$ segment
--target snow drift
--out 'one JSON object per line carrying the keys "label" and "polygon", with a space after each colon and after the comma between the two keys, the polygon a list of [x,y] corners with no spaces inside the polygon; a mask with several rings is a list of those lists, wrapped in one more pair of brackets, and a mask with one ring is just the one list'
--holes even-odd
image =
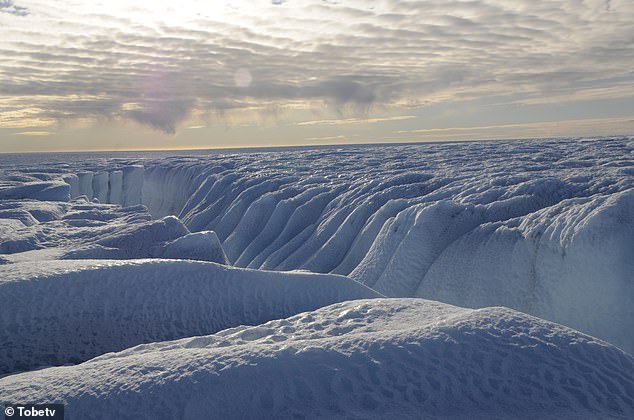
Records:
{"label": "snow drift", "polygon": [[255,327],[242,326],[213,335],[139,346],[119,353],[108,354],[76,366],[54,368],[0,378],[0,402],[27,401],[52,401],[66,403],[66,418],[174,419],[223,418],[344,418],[348,419],[403,418],[504,419],[631,419],[634,415],[634,358],[610,345],[562,326],[503,308],[471,310],[419,299],[378,299],[341,303]]}
{"label": "snow drift", "polygon": [[230,268],[212,263],[169,260],[136,260],[132,261],[88,260],[84,261],[48,261],[44,264],[16,263],[0,266],[0,321],[0,374],[33,369],[43,366],[77,363],[107,352],[120,350],[137,344],[212,333],[226,328],[244,324],[253,325],[346,300],[380,296],[362,285],[342,276],[301,273],[276,273]]}

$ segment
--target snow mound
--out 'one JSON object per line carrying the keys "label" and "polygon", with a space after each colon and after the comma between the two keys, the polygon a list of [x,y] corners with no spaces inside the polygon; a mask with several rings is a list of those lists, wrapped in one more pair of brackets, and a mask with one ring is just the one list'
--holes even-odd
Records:
{"label": "snow mound", "polygon": [[77,363],[107,352],[117,351],[137,344],[212,333],[226,328],[244,324],[253,325],[346,300],[380,296],[368,288],[342,276],[313,274],[262,272],[230,268],[212,263],[174,260],[150,260],[116,261],[110,260],[52,261],[45,264],[17,263],[0,265],[0,321],[0,373],[28,370],[43,366]]}
{"label": "snow mound", "polygon": [[60,219],[70,206],[68,203],[52,202],[29,200],[0,200],[0,254],[10,254],[32,250],[37,248],[37,236],[35,231],[40,223],[50,222]]}
{"label": "snow mound", "polygon": [[151,258],[188,259],[228,264],[228,260],[215,232],[207,231],[191,233],[177,217],[169,216],[154,221],[144,205],[124,207],[113,205],[90,202],[86,196],[81,196],[68,203],[32,201],[0,201],[0,254],[12,254],[8,260],[16,261],[60,259],[128,259]]}
{"label": "snow mound", "polygon": [[70,197],[70,187],[67,183],[59,181],[52,182],[29,182],[19,185],[4,187],[0,187],[0,200],[21,199],[29,199],[45,201],[69,201]]}
{"label": "snow mound", "polygon": [[[84,245],[64,253],[60,258],[67,259],[124,259],[157,258],[186,259],[205,261],[227,264],[228,261],[221,244],[215,233],[211,231],[191,233],[176,216],[168,216],[158,220],[141,222],[129,225],[122,225],[115,231],[110,232],[97,240],[90,240],[88,245]],[[104,213],[97,212],[95,216],[100,216]]]}
{"label": "snow mound", "polygon": [[340,303],[254,327],[238,327],[207,336],[143,345],[118,353],[108,354],[76,366],[54,368],[0,378],[0,402],[27,401],[65,402],[67,419],[98,418],[158,419],[239,418],[243,419],[308,418],[374,419],[385,418],[521,419],[631,419],[634,415],[634,359],[611,345],[562,326],[504,308],[471,310],[420,299],[378,299]]}
{"label": "snow mound", "polygon": [[203,261],[215,262],[227,265],[229,261],[215,232],[211,231],[201,231],[203,232],[189,233],[165,244],[157,256],[161,258],[180,259],[189,259]]}

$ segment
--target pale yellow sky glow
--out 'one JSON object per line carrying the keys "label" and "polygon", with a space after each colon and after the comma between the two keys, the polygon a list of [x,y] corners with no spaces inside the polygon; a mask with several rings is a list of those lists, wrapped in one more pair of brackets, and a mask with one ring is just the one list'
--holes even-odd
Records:
{"label": "pale yellow sky glow", "polygon": [[207,2],[196,0],[140,2],[118,1],[80,1],[6,0],[0,3],[0,152],[71,150],[112,150],[262,146],[327,143],[461,140],[489,138],[631,134],[634,103],[634,3],[630,0],[477,0],[466,2],[458,0],[343,0],[336,2],[313,0]]}
{"label": "pale yellow sky glow", "polygon": [[25,136],[39,137],[40,136],[48,136],[52,134],[54,134],[53,133],[46,131],[28,131],[24,132],[20,132],[14,133],[14,135]]}

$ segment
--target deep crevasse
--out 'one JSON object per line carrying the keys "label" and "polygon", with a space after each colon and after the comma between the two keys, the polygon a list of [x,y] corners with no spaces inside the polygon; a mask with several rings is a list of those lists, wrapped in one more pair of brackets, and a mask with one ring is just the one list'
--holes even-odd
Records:
{"label": "deep crevasse", "polygon": [[311,150],[164,159],[131,163],[119,162],[113,171],[104,165],[90,171],[87,163],[82,171],[65,176],[72,196],[82,195],[124,205],[145,204],[155,217],[176,213],[191,231],[215,230],[232,264],[241,267],[282,270],[305,269],[316,272],[345,274],[389,296],[419,296],[471,307],[504,305],[566,324],[634,350],[634,339],[624,332],[634,330],[634,288],[631,274],[634,270],[633,143],[630,138],[587,141],[538,141],[523,143],[417,145]]}

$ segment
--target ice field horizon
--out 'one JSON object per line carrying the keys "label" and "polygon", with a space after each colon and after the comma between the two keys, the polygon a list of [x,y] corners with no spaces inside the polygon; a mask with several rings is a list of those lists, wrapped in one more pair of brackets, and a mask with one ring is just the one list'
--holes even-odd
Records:
{"label": "ice field horizon", "polygon": [[327,146],[244,150],[0,154],[0,401],[62,402],[68,419],[88,418],[96,412],[119,418],[200,418],[213,411],[220,418],[384,418],[393,416],[435,418],[632,418],[634,407],[634,136],[542,140]]}

